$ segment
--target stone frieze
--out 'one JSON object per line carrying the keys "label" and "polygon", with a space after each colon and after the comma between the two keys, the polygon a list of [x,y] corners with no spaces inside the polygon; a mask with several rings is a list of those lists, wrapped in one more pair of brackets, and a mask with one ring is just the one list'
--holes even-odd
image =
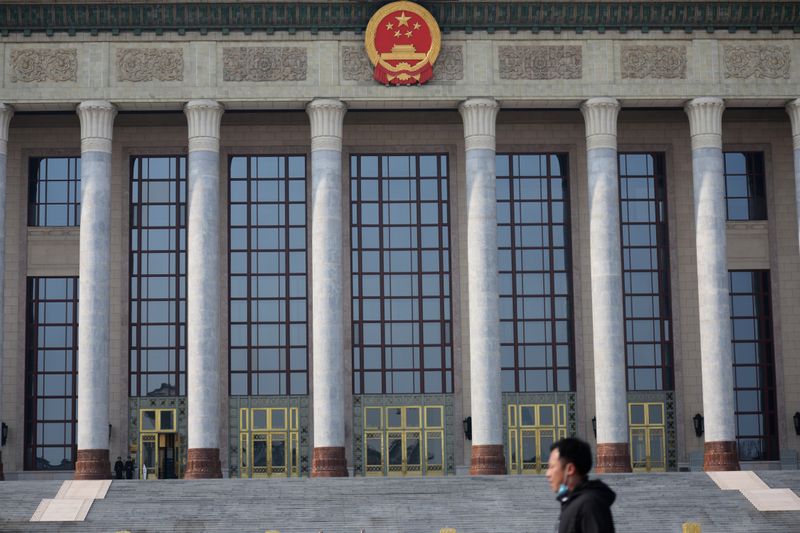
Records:
{"label": "stone frieze", "polygon": [[791,64],[791,51],[789,46],[781,45],[760,45],[743,44],[739,45],[727,45],[723,47],[724,69],[725,78],[748,79],[752,78],[761,79],[789,79]]}
{"label": "stone frieze", "polygon": [[307,49],[299,47],[229,47],[223,49],[223,80],[229,82],[260,82],[283,81],[302,81],[307,79]]}
{"label": "stone frieze", "polygon": [[516,80],[543,80],[566,79],[582,79],[582,50],[580,45],[534,45],[532,46],[499,46],[499,71],[501,79]]}
{"label": "stone frieze", "polygon": [[184,68],[183,53],[180,49],[138,48],[117,49],[116,58],[117,81],[143,82],[156,81],[182,81]]}
{"label": "stone frieze", "polygon": [[686,47],[681,45],[624,45],[621,49],[621,75],[623,79],[686,79],[687,55]]}
{"label": "stone frieze", "polygon": [[341,51],[342,73],[342,79],[350,81],[367,81],[373,78],[373,67],[365,50],[364,46],[342,46]]}
{"label": "stone frieze", "polygon": [[76,49],[17,49],[11,51],[11,82],[77,82],[77,71],[78,65]]}

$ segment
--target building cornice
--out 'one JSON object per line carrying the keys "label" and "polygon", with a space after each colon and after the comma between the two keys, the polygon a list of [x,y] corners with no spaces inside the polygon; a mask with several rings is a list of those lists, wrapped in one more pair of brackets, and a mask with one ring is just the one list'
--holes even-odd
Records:
{"label": "building cornice", "polygon": [[[141,34],[148,31],[156,34],[196,32],[202,35],[212,32],[245,34],[308,31],[313,34],[320,31],[361,33],[381,3],[364,1],[304,2],[239,2],[233,3],[188,1],[179,3],[93,3],[77,2],[53,4],[0,4],[0,36],[65,33],[74,36],[80,33]],[[637,31],[725,32],[770,30],[774,32],[788,29],[800,34],[800,2],[722,2],[716,1],[694,2],[600,2],[481,2],[425,1],[420,3],[434,15],[444,33],[455,31],[492,33],[503,30],[510,33],[547,31],[581,33],[591,31],[599,33]]]}

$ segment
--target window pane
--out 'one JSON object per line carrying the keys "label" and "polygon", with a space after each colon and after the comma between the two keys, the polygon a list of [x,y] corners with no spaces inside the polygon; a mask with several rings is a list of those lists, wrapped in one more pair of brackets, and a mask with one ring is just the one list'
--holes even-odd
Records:
{"label": "window pane", "polygon": [[46,157],[42,158],[30,158],[29,167],[28,226],[78,226],[80,209],[80,177],[81,159],[77,157]]}
{"label": "window pane", "polygon": [[[736,423],[737,429],[737,444],[740,460],[778,460],[777,415],[775,411],[776,401],[770,295],[770,276],[767,270],[730,271],[732,337]],[[726,154],[726,162],[732,155]]]}
{"label": "window pane", "polygon": [[451,349],[449,282],[449,227],[447,223],[447,168],[444,155],[366,156],[352,156],[351,173],[351,196],[352,234],[358,237],[350,240],[353,271],[352,294],[354,391],[365,393],[438,393],[451,390],[450,373],[442,373],[452,369],[452,361],[441,356]]}
{"label": "window pane", "polygon": [[26,379],[25,428],[25,470],[46,470],[51,469],[70,470],[74,468],[73,460],[76,443],[77,353],[78,277],[28,277],[27,282],[26,360],[25,365]]}
{"label": "window pane", "polygon": [[142,379],[132,379],[131,396],[177,396],[185,394],[182,384],[185,380],[185,369],[180,360],[186,349],[184,334],[186,325],[185,264],[186,242],[186,157],[133,157],[131,169],[131,189],[141,193],[130,197],[131,224],[130,229],[131,286],[129,355],[131,378],[137,376]]}
{"label": "window pane", "polygon": [[496,187],[498,222],[498,266],[501,313],[500,321],[502,365],[502,387],[505,392],[563,391],[572,390],[573,328],[571,301],[571,251],[569,243],[569,208],[562,171],[567,170],[558,162],[567,156],[551,154],[498,154],[495,159],[499,177]]}
{"label": "window pane", "polygon": [[622,247],[623,301],[628,390],[668,390],[672,388],[672,362],[660,354],[671,353],[671,310],[669,276],[669,259],[664,158],[662,153],[620,153],[619,162],[620,225]]}
{"label": "window pane", "polygon": [[728,220],[766,220],[767,216],[766,209],[765,179],[764,172],[764,156],[762,152],[725,152],[724,157],[724,163],[727,215]]}
{"label": "window pane", "polygon": [[229,203],[230,238],[229,243],[230,277],[229,282],[230,394],[235,395],[266,395],[307,394],[308,343],[307,312],[307,298],[306,165],[305,156],[235,156],[230,158]]}

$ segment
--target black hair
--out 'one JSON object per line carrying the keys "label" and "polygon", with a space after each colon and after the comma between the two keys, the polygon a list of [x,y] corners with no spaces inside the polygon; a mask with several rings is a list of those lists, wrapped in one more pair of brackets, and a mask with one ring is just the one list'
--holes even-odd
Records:
{"label": "black hair", "polygon": [[591,469],[593,461],[591,449],[588,443],[576,438],[564,438],[552,444],[550,448],[550,452],[556,449],[559,451],[560,460],[565,464],[572,463],[580,476],[585,477]]}

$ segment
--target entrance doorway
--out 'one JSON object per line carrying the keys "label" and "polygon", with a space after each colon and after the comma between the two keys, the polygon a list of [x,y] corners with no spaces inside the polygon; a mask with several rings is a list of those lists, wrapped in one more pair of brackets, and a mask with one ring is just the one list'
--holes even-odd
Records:
{"label": "entrance doorway", "polygon": [[508,409],[508,442],[509,446],[508,461],[508,472],[514,474],[538,474],[546,472],[550,449],[552,443],[567,436],[566,425],[566,404],[509,404]]}
{"label": "entrance doorway", "polygon": [[181,447],[180,434],[176,432],[175,409],[141,409],[140,414],[140,454],[139,475],[140,479],[152,480],[159,479],[177,479],[183,476],[183,463],[180,451]]}

